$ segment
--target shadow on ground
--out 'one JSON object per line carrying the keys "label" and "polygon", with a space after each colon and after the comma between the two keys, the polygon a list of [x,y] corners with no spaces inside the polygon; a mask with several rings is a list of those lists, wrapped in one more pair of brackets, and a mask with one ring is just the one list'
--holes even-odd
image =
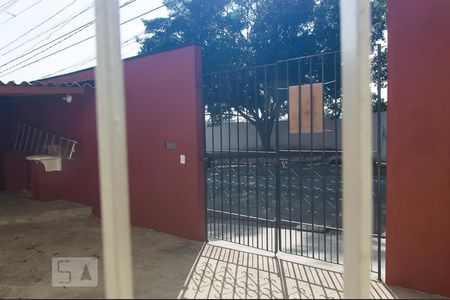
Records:
{"label": "shadow on ground", "polygon": [[[183,289],[178,298],[200,299],[211,298],[247,299],[251,298],[258,299],[262,298],[293,299],[334,299],[343,298],[343,277],[341,273],[307,265],[296,263],[271,256],[268,256],[206,244],[203,248]],[[395,294],[386,286],[382,283],[377,281],[371,281],[371,294],[374,299],[389,299],[396,298]]]}

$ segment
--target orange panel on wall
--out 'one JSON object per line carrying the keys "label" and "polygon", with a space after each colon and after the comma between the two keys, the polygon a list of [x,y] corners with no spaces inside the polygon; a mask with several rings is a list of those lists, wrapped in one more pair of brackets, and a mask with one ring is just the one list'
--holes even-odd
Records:
{"label": "orange panel on wall", "polygon": [[[300,116],[301,118],[301,133],[311,133],[311,115],[313,119],[312,132],[317,133],[323,133],[323,83],[316,83],[311,85],[309,84],[303,85],[300,86],[300,93],[299,90],[299,86],[289,86],[289,128],[291,134],[298,134],[299,132]],[[312,96],[312,106],[311,103],[311,94]],[[311,91],[311,87],[312,86],[312,94]],[[311,112],[311,107],[312,109],[312,115]]]}
{"label": "orange panel on wall", "polygon": [[299,86],[290,86],[289,89],[289,132],[292,134],[298,134],[299,132],[299,100],[300,102],[299,95]]}

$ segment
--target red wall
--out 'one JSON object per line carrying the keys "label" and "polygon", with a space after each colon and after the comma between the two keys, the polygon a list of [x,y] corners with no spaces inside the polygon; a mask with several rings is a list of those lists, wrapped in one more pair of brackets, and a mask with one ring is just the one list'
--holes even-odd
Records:
{"label": "red wall", "polygon": [[387,210],[387,257],[386,274],[388,283],[438,294],[450,296],[450,103],[450,0],[389,0],[388,5],[389,59],[388,159]]}
{"label": "red wall", "polygon": [[[205,225],[203,155],[203,137],[201,113],[201,53],[198,47],[192,46],[126,61],[124,66],[125,76],[128,141],[131,217],[133,225],[145,227],[191,239],[205,240]],[[86,95],[75,99],[71,105],[58,100],[27,102],[21,105],[20,115],[23,120],[62,133],[80,142],[79,150],[75,155],[74,161],[64,161],[62,175],[59,181],[61,197],[73,201],[92,205],[95,214],[99,214],[98,163],[95,118],[95,98],[93,90]],[[95,79],[93,69],[51,79],[54,82],[69,82]],[[165,150],[165,141],[176,141],[176,150]],[[186,155],[186,165],[180,165],[179,159],[180,154]]]}
{"label": "red wall", "polygon": [[7,142],[6,140],[9,136],[8,132],[7,127],[9,127],[8,108],[9,108],[8,104],[3,103],[0,103],[0,191],[4,190],[5,186],[5,181],[4,174],[2,171],[4,168],[4,151],[7,147]]}
{"label": "red wall", "polygon": [[29,186],[30,180],[30,170],[29,165],[25,158],[24,154],[16,152],[12,152],[4,151],[1,158],[2,160],[0,172],[3,174],[3,186],[2,190],[20,192],[27,190]]}
{"label": "red wall", "polygon": [[[35,97],[25,101],[21,101],[11,106],[11,114],[14,119],[23,121],[63,135],[80,142],[76,149],[75,160],[63,160],[63,173],[43,173],[43,166],[30,168],[32,172],[31,181],[34,196],[41,195],[37,199],[44,201],[60,198],[92,206],[94,213],[99,214],[99,197],[97,151],[95,121],[95,101],[94,90],[90,89],[83,95],[74,95],[72,104],[67,104],[59,97]],[[9,177],[10,171],[5,175]],[[35,178],[38,173],[40,178]],[[39,186],[35,185],[40,182]]]}

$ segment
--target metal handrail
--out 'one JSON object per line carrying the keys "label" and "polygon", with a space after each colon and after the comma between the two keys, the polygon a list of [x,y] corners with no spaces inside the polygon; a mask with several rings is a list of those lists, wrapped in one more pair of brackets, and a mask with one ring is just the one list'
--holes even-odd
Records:
{"label": "metal handrail", "polygon": [[[76,150],[76,146],[80,143],[76,141],[42,128],[22,122],[17,122],[18,124],[15,141],[12,150],[32,155],[43,154],[49,154],[59,156],[68,159],[72,159]],[[57,153],[52,152],[51,145],[58,149]]]}

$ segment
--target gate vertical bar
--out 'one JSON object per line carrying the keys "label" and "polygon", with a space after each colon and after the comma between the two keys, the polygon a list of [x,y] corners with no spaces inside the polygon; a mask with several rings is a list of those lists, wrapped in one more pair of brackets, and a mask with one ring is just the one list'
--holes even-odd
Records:
{"label": "gate vertical bar", "polygon": [[300,216],[300,253],[303,257],[303,191],[302,158],[302,113],[303,115],[302,106],[302,100],[301,87],[302,83],[301,76],[301,60],[298,60],[298,78],[299,100],[298,98],[299,104],[299,118],[298,122],[299,130],[298,144],[299,144],[298,148],[299,154],[299,198],[300,204],[299,202]]}
{"label": "gate vertical bar", "polygon": [[[287,152],[288,150],[287,161],[288,183],[288,204],[289,214],[288,212],[289,220],[289,253],[293,254],[292,253],[292,217],[291,188],[291,178],[290,155],[291,151],[290,146],[290,130],[289,126],[290,122],[290,115],[288,112],[287,141],[288,146]],[[286,82],[287,104],[287,111],[289,112],[290,108],[289,103],[289,88],[290,84],[289,75],[289,59],[286,63]],[[288,230],[285,230],[285,240],[287,241],[286,235]],[[286,242],[285,248],[287,252]]]}
{"label": "gate vertical bar", "polygon": [[337,78],[338,74],[337,69],[338,65],[337,60],[337,53],[335,53],[334,56],[334,99],[333,99],[335,107],[334,125],[335,133],[334,139],[335,153],[335,202],[336,236],[336,260],[338,264],[340,259],[339,255],[339,240],[340,210],[340,181],[338,159],[338,114],[339,110],[337,96],[338,98],[337,83]]}
{"label": "gate vertical bar", "polygon": [[340,0],[341,31],[343,93],[344,99],[343,142],[344,217],[344,298],[369,298],[370,294],[371,237],[372,215],[372,168],[371,127],[370,82],[370,4],[368,0]]}
{"label": "gate vertical bar", "polygon": [[232,174],[232,170],[231,135],[231,120],[232,116],[231,107],[231,100],[230,79],[231,71],[227,73],[226,82],[226,95],[227,99],[228,119],[228,173],[229,171],[228,180],[229,194],[228,198],[229,202],[229,225],[230,239],[229,241],[233,242],[234,240],[233,218],[232,201],[232,181],[233,179]]}
{"label": "gate vertical bar", "polygon": [[[216,215],[216,180],[215,171],[216,167],[215,154],[215,126],[214,121],[212,118],[212,114],[210,114],[211,122],[211,137],[212,141],[211,142],[212,147],[211,152],[211,158],[212,182],[212,186],[213,208],[213,236],[214,238],[218,238],[217,232],[218,232],[217,228]],[[209,81],[211,85],[210,88],[213,88],[213,97],[215,98],[217,96],[216,85],[214,81],[213,83],[214,78],[212,77],[215,75],[210,75]]]}
{"label": "gate vertical bar", "polygon": [[[238,158],[237,159],[237,184],[238,202],[237,206],[238,214],[238,243],[241,243],[241,180],[240,163],[241,159],[240,152],[240,114],[238,109],[236,109],[237,119],[237,154]],[[239,78],[239,71],[237,71],[236,82],[236,96],[235,103],[240,103],[239,98],[240,83]]]}
{"label": "gate vertical bar", "polygon": [[[323,205],[322,209],[323,217],[323,242],[324,260],[327,261],[327,250],[326,252],[327,246],[326,239],[327,235],[326,214],[326,207],[327,201],[326,194],[327,196],[326,189],[326,183],[325,183],[327,171],[326,163],[325,150],[325,122],[324,107],[325,103],[322,100],[322,196],[322,205]],[[325,70],[324,68],[325,58],[323,54],[321,57],[321,79],[322,83],[323,95],[325,92]]]}
{"label": "gate vertical bar", "polygon": [[[249,171],[249,162],[250,164],[249,157],[249,120],[246,120],[246,183],[247,217],[247,246],[250,246],[250,191],[249,184],[250,186]],[[249,70],[245,69],[245,106],[247,110],[247,114],[249,110],[249,91],[248,74]]]}
{"label": "gate vertical bar", "polygon": [[310,103],[310,156],[311,178],[310,176],[311,184],[311,221],[312,251],[312,257],[315,258],[315,246],[314,223],[314,204],[315,192],[314,194],[315,189],[314,168],[314,154],[313,156],[314,148],[314,138],[313,134],[314,130],[314,110],[313,87],[312,64],[312,57],[310,57],[309,62],[309,81]]}
{"label": "gate vertical bar", "polygon": [[[216,164],[214,152],[215,139],[214,132],[214,122],[213,117],[211,112],[209,116],[211,124],[210,123],[211,129],[211,164],[210,166],[211,170],[212,184],[211,182],[212,188],[212,202],[213,206],[212,219],[212,229],[213,233],[212,236],[217,239],[216,210],[216,173],[215,168],[216,170]],[[211,99],[215,99],[217,95],[216,92],[216,87],[215,82],[213,82],[214,78],[212,74],[208,76],[208,80],[209,86],[208,88],[211,92]],[[206,109],[205,105],[203,109]],[[206,123],[206,118],[205,121]],[[206,138],[205,141],[206,143]]]}
{"label": "gate vertical bar", "polygon": [[381,262],[381,234],[382,228],[381,224],[382,220],[381,185],[381,152],[382,150],[381,145],[382,141],[381,136],[381,65],[382,61],[381,54],[381,45],[378,45],[377,48],[378,57],[377,88],[377,207],[378,228],[377,243],[377,248],[378,270],[377,268],[378,276],[378,280],[382,280],[381,268],[382,270]]}
{"label": "gate vertical bar", "polygon": [[276,141],[275,150],[276,182],[275,192],[276,196],[276,211],[275,234],[275,255],[280,251],[282,245],[281,236],[281,195],[280,168],[279,145],[279,114],[280,110],[279,91],[280,84],[279,81],[279,65],[278,62],[275,66],[275,80],[276,92],[275,96],[276,108]]}
{"label": "gate vertical bar", "polygon": [[[268,190],[269,184],[269,161],[270,141],[270,137],[268,124],[269,120],[269,102],[268,104],[269,99],[267,96],[267,65],[264,68],[264,106],[265,114],[264,112],[265,118],[265,133],[266,145],[263,146],[267,148],[267,141],[269,148],[264,149],[266,153],[265,154],[266,157],[265,162],[266,167],[265,182],[265,215],[266,221],[265,219],[266,231],[266,250],[269,251],[269,226],[268,213],[269,203],[268,194],[269,188]],[[269,141],[266,139],[269,138]]]}
{"label": "gate vertical bar", "polygon": [[133,298],[133,287],[130,229],[128,175],[125,103],[123,71],[120,48],[119,1],[97,0],[95,4],[97,57],[96,80],[97,84],[96,93],[98,147],[100,178],[102,225],[106,298]]}
{"label": "gate vertical bar", "polygon": [[[205,78],[201,75],[201,86],[200,90],[201,100],[200,106],[202,111],[201,110],[202,137],[202,141],[203,153],[202,151],[203,159],[203,172],[204,176],[203,181],[203,190],[205,197],[205,201],[204,205],[205,211],[205,223],[204,230],[206,241],[209,241],[209,229],[208,222],[211,218],[211,216],[208,216],[208,165],[207,148],[206,121],[206,115],[207,117],[206,108],[206,97],[204,94],[204,88]],[[209,92],[210,84],[207,91]],[[213,126],[211,130],[214,130]]]}
{"label": "gate vertical bar", "polygon": [[[222,119],[220,119],[219,122],[219,126],[220,134],[219,132],[220,140],[220,180],[221,202],[221,239],[225,241],[225,227],[224,206],[224,187],[223,166],[223,130]],[[222,88],[222,73],[219,73],[218,82],[219,80],[219,85],[218,89],[219,97],[220,99],[223,95]]]}

